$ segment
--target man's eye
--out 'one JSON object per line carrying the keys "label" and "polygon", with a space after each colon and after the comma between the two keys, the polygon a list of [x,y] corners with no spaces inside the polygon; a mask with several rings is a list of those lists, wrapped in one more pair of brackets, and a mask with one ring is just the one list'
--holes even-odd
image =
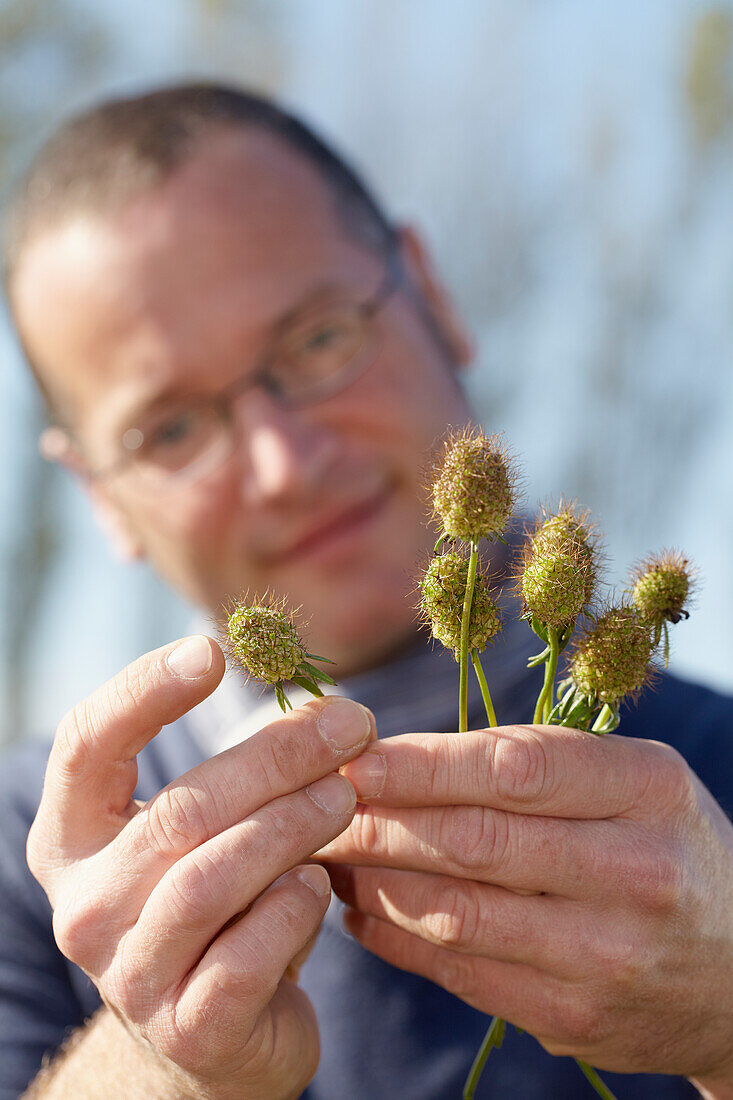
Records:
{"label": "man's eye", "polygon": [[302,344],[302,350],[306,352],[317,352],[327,350],[346,338],[346,332],[343,326],[335,324],[322,326],[307,335]]}
{"label": "man's eye", "polygon": [[177,445],[189,438],[195,431],[195,416],[191,413],[186,413],[167,420],[145,433],[145,442],[149,448],[160,449]]}

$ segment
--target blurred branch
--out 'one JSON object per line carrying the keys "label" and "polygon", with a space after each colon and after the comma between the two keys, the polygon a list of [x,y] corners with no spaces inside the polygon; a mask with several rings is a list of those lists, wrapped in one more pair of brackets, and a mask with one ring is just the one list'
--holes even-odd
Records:
{"label": "blurred branch", "polygon": [[694,134],[698,147],[704,148],[730,131],[733,121],[733,80],[731,76],[731,62],[733,55],[733,20],[729,9],[712,8],[699,17],[693,27],[689,50],[685,86],[687,102],[690,111]]}

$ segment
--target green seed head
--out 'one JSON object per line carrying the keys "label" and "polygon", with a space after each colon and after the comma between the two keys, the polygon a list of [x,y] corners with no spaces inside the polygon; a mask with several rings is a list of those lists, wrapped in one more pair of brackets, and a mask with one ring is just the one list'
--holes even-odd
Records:
{"label": "green seed head", "polygon": [[518,475],[500,436],[487,437],[480,430],[465,430],[458,433],[451,433],[445,443],[443,454],[435,468],[431,488],[434,517],[448,536],[468,542],[477,541],[482,537],[490,538],[503,533],[516,503]]}
{"label": "green seed head", "polygon": [[692,568],[689,561],[681,553],[672,550],[656,555],[651,555],[636,568],[632,575],[633,588],[632,593],[633,602],[642,617],[658,628],[667,621],[674,623],[687,616],[684,606],[688,598],[692,584]]}
{"label": "green seed head", "polygon": [[653,673],[650,663],[653,647],[649,625],[633,607],[624,604],[608,609],[580,639],[576,646],[571,666],[571,676],[574,683],[583,694],[594,697],[604,703],[616,704],[626,696],[636,696],[649,681]]}
{"label": "green seed head", "polygon": [[586,601],[586,579],[571,557],[556,553],[542,553],[528,561],[521,579],[521,591],[525,608],[547,626],[560,627],[571,623],[581,611]]}
{"label": "green seed head", "polygon": [[586,513],[577,511],[573,505],[562,505],[559,511],[540,520],[523,547],[522,561],[518,574],[518,590],[523,600],[524,608],[546,626],[561,627],[571,624],[593,597],[597,573],[594,531]]}
{"label": "green seed head", "polygon": [[[421,615],[435,638],[447,648],[453,650],[455,658],[459,660],[462,613],[468,575],[468,560],[460,554],[451,552],[432,559],[420,582],[421,597],[420,604]],[[500,611],[492,595],[485,577],[477,570],[469,623],[469,650],[477,649],[480,653],[501,629]]]}
{"label": "green seed head", "polygon": [[230,656],[237,663],[251,676],[271,684],[292,679],[298,672],[298,667],[306,656],[306,650],[298,635],[295,627],[282,608],[259,603],[250,606],[245,602],[238,602],[230,612],[226,620],[227,641],[226,646]]}

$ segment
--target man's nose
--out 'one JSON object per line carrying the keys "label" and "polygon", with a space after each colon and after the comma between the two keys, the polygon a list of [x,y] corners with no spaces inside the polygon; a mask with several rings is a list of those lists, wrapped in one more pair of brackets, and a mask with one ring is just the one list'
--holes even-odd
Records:
{"label": "man's nose", "polygon": [[318,423],[308,410],[290,410],[279,407],[270,395],[252,391],[245,401],[238,402],[235,411],[236,424],[239,435],[239,473],[242,499],[249,505],[307,497],[317,492],[337,456],[337,439],[330,429]]}

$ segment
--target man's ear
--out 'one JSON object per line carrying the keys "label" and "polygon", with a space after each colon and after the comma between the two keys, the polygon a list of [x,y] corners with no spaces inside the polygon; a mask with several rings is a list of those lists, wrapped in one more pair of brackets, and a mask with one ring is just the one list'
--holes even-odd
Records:
{"label": "man's ear", "polygon": [[412,226],[401,226],[398,230],[403,262],[411,280],[427,305],[433,321],[443,341],[453,356],[457,366],[466,367],[473,361],[475,354],[475,343],[455,309],[446,290],[437,277],[427,247],[418,233]]}
{"label": "man's ear", "polygon": [[91,477],[84,460],[67,433],[59,427],[50,426],[43,431],[39,439],[39,450],[43,458],[63,466],[78,480],[89,499],[97,522],[107,539],[116,557],[125,562],[140,560],[144,557],[141,543],[132,530],[128,520],[119,507],[109,496],[101,485]]}

